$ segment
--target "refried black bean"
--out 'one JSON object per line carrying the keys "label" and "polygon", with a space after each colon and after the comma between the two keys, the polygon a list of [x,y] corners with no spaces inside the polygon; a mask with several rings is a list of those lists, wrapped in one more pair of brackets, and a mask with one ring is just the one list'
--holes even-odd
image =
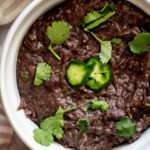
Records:
{"label": "refried black bean", "polygon": [[[65,118],[65,122],[63,138],[57,141],[65,146],[79,150],[111,150],[113,147],[126,142],[131,143],[140,137],[142,131],[146,129],[150,124],[150,108],[144,105],[150,102],[150,52],[138,55],[133,54],[130,50],[129,43],[134,37],[136,35],[143,32],[149,32],[150,26],[150,17],[139,9],[127,2],[122,0],[108,1],[111,4],[117,3],[118,5],[115,15],[106,22],[94,29],[94,33],[103,40],[110,40],[113,38],[121,38],[123,42],[122,44],[113,44],[112,57],[109,63],[112,71],[112,79],[108,86],[102,91],[95,93],[83,87],[76,89],[71,88],[66,82],[65,77],[65,68],[72,59],[82,60],[83,61],[92,56],[98,57],[100,49],[100,45],[88,32],[84,32],[81,26],[83,19],[87,12],[101,9],[107,1],[105,0],[67,0],[67,1],[48,12],[35,21],[25,36],[21,45],[17,62],[17,81],[21,99],[20,109],[24,109],[27,116],[32,120],[39,125],[47,117],[54,115],[60,105],[64,109],[77,106],[76,110],[66,113],[64,117]],[[70,39],[60,46],[53,45],[54,50],[58,53],[61,58],[61,62],[57,60],[48,49],[50,42],[45,33],[48,25],[57,20],[66,21],[70,27]],[[136,133],[129,139],[119,137],[115,128],[117,122],[121,116],[128,116],[137,125]],[[52,71],[51,78],[38,87],[33,85],[34,77],[37,64],[44,61],[52,66]],[[104,113],[100,110],[90,110],[86,112],[84,110],[84,106],[91,103],[91,99],[100,100],[105,100],[109,105],[108,111]],[[79,127],[76,125],[79,118],[86,118],[91,122],[91,126],[82,134],[78,136]]]}

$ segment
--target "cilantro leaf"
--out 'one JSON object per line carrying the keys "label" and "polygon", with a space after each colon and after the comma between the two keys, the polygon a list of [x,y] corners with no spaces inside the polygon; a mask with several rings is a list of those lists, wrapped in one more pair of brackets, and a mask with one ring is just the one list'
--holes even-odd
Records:
{"label": "cilantro leaf", "polygon": [[56,22],[52,22],[52,25],[47,27],[47,31],[46,34],[53,44],[60,45],[64,43],[70,36],[69,35],[69,27],[67,23],[63,21],[60,21]]}
{"label": "cilantro leaf", "polygon": [[112,8],[110,7],[108,2],[106,2],[104,6],[101,10],[97,11],[98,12],[105,13],[105,14]]}
{"label": "cilantro leaf", "polygon": [[101,50],[100,55],[100,59],[102,63],[109,63],[107,62],[111,59],[112,47],[111,42],[109,41],[102,41],[101,44]]}
{"label": "cilantro leaf", "polygon": [[99,101],[93,100],[92,100],[90,105],[86,105],[84,108],[84,110],[85,112],[89,110],[91,108],[93,110],[101,109],[104,113],[105,112],[108,110],[109,106],[107,102],[103,100],[97,100]]}
{"label": "cilantro leaf", "polygon": [[145,52],[149,52],[150,50],[149,46],[150,44],[150,33],[142,33],[137,35],[133,38],[135,39],[129,43],[130,47],[130,49],[133,53],[138,54],[144,53]]}
{"label": "cilantro leaf", "polygon": [[117,4],[111,5],[110,6],[108,2],[106,2],[105,6],[99,11],[96,12],[100,12],[104,14],[108,14],[107,13],[116,9],[118,5]]}
{"label": "cilantro leaf", "polygon": [[91,105],[87,105],[84,107],[84,111],[87,112],[88,110],[89,108],[90,110]]}
{"label": "cilantro leaf", "polygon": [[103,100],[95,101],[97,100],[92,100],[91,108],[94,110],[99,109],[100,109],[104,112],[106,112],[108,110],[109,106],[107,102]]}
{"label": "cilantro leaf", "polygon": [[94,21],[98,19],[103,15],[95,11],[91,11],[93,12],[87,13],[87,14],[84,18],[84,22],[82,24],[83,29],[87,24],[89,24]]}
{"label": "cilantro leaf", "polygon": [[144,105],[150,107],[150,104],[147,103]]}
{"label": "cilantro leaf", "polygon": [[115,4],[110,6],[111,8],[111,10],[115,10],[117,8],[118,4]]}
{"label": "cilantro leaf", "polygon": [[44,81],[48,79],[49,77],[50,79],[50,74],[52,70],[50,65],[49,65],[44,62],[43,62],[41,63],[40,63],[37,65],[35,77],[33,85],[34,84],[36,86],[38,86],[42,84],[43,82]]}
{"label": "cilantro leaf", "polygon": [[90,24],[86,27],[83,29],[86,31],[88,31],[96,27],[105,22],[111,17],[115,14],[115,11],[111,11],[113,12],[110,12],[99,19],[94,22]]}
{"label": "cilantro leaf", "polygon": [[133,133],[134,135],[136,131],[136,125],[132,122],[133,121],[128,118],[130,117],[124,116],[125,117],[121,117],[119,120],[121,121],[117,122],[116,127],[116,128],[118,131],[118,135],[121,137],[129,138],[132,137]]}
{"label": "cilantro leaf", "polygon": [[101,10],[97,11],[92,11],[88,13],[87,14],[84,18],[84,20],[82,24],[82,28],[83,27],[85,31],[88,31],[98,26],[106,21],[112,16],[115,14],[115,11],[113,11],[116,7],[116,5],[110,6],[108,2],[107,2],[103,8]]}
{"label": "cilantro leaf", "polygon": [[79,133],[78,134],[80,135],[82,133],[86,130],[87,130],[87,129],[90,125],[90,124],[89,120],[85,119],[79,119],[77,123],[80,127]]}
{"label": "cilantro leaf", "polygon": [[51,43],[49,47],[48,48],[58,60],[62,60],[61,59],[56,53],[53,49],[52,46],[52,44],[60,45],[64,43],[68,38],[69,40],[70,35],[69,37],[69,30],[70,30],[69,26],[66,22],[62,21],[56,21],[58,22],[54,21],[56,22],[52,22],[52,25],[47,27],[47,31],[46,34],[49,39],[50,39]]}
{"label": "cilantro leaf", "polygon": [[43,130],[49,130],[50,125],[51,126],[51,130],[53,130],[52,126],[53,128],[55,125],[55,118],[53,117],[49,117],[47,118],[41,123],[40,128]]}
{"label": "cilantro leaf", "polygon": [[99,55],[101,63],[102,62],[103,63],[107,63],[111,58],[112,48],[111,41],[103,41],[96,36],[92,31],[91,33],[96,40],[100,43],[101,47],[101,51]]}
{"label": "cilantro leaf", "polygon": [[82,24],[82,26],[83,28],[89,24],[93,22],[103,16],[103,12],[107,9],[109,5],[107,1],[105,5],[101,10],[97,11],[92,11],[88,13],[87,14],[84,18],[84,20]]}
{"label": "cilantro leaf", "polygon": [[47,130],[47,131],[40,129],[34,129],[33,133],[34,131],[34,138],[36,141],[37,142],[42,145],[49,146],[49,144],[53,142],[54,141],[53,134],[52,136],[51,131]]}
{"label": "cilantro leaf", "polygon": [[60,106],[59,108],[55,114],[55,116],[46,118],[41,124],[39,129],[36,129],[32,132],[34,132],[34,138],[38,143],[42,145],[49,146],[54,140],[54,135],[57,139],[61,139],[63,135],[64,131],[63,132],[64,123],[64,119],[63,117],[65,112],[66,112],[76,109],[76,107],[73,107],[69,109],[65,110],[63,110]]}
{"label": "cilantro leaf", "polygon": [[113,38],[111,41],[111,43],[117,44],[121,44],[122,43],[122,39],[118,38]]}

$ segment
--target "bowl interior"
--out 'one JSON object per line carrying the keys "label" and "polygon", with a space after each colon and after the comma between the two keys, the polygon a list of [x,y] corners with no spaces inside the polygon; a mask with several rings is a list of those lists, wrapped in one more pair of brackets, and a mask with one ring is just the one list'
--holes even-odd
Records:
{"label": "bowl interior", "polygon": [[[32,4],[27,7],[14,23],[9,32],[6,39],[1,57],[1,95],[4,107],[7,115],[16,132],[22,140],[30,149],[41,150],[66,150],[66,148],[65,148],[59,144],[55,143],[51,144],[51,146],[47,147],[42,146],[35,142],[33,138],[33,130],[38,126],[29,119],[28,118],[27,119],[23,110],[19,111],[17,111],[17,107],[19,106],[20,102],[20,98],[17,86],[16,77],[16,64],[19,48],[25,34],[31,25],[39,16],[59,3],[63,1],[64,0],[46,0],[40,1],[42,0],[37,0],[33,2],[32,3]],[[141,138],[132,144],[127,145],[122,145],[118,147],[114,148],[114,150],[127,150],[125,149],[134,150],[139,150],[143,149],[145,150],[149,150],[150,144],[149,140],[150,138],[150,129],[147,129],[143,134]]]}

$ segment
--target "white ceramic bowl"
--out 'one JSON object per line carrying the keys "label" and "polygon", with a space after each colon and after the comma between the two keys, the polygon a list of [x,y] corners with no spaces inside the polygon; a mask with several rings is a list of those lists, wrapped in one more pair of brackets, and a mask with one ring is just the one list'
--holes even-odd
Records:
{"label": "white ceramic bowl", "polygon": [[[3,104],[5,108],[6,113],[11,123],[15,130],[18,135],[22,140],[30,149],[37,150],[67,150],[64,147],[56,143],[51,144],[51,146],[47,147],[42,146],[35,142],[33,138],[33,129],[38,127],[38,126],[29,119],[27,119],[25,115],[23,110],[19,111],[16,111],[18,106],[19,106],[20,101],[20,97],[18,91],[16,80],[16,64],[18,53],[19,48],[23,38],[25,34],[31,25],[39,16],[59,3],[63,1],[64,0],[35,0],[24,10],[14,23],[11,28],[6,38],[1,57],[1,66],[0,70],[1,78],[1,95]],[[147,129],[143,134],[140,139],[133,143],[134,144],[123,145],[113,149],[116,150],[142,150],[140,149],[146,150],[150,150],[150,129]],[[136,5],[140,6],[143,10],[150,14],[150,6],[148,3],[149,0],[136,0],[131,0],[131,2],[136,3]],[[141,5],[141,1],[142,3],[144,5]]]}

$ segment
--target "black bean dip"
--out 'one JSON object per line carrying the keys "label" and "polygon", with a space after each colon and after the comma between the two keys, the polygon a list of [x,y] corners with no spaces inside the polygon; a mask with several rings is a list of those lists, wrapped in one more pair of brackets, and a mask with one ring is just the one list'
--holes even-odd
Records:
{"label": "black bean dip", "polygon": [[[98,10],[104,7],[106,0],[67,0],[67,1],[48,12],[35,21],[25,36],[21,45],[17,62],[17,80],[19,91],[21,98],[21,103],[19,108],[24,110],[27,116],[32,120],[39,125],[46,118],[55,114],[59,106],[65,109],[75,106],[77,106],[76,110],[66,113],[64,117],[65,118],[65,122],[63,138],[57,141],[66,147],[67,147],[79,150],[110,150],[114,147],[122,143],[131,143],[140,137],[142,131],[146,129],[150,124],[150,108],[144,105],[150,102],[150,53],[146,53],[138,55],[133,54],[130,50],[128,43],[133,40],[134,36],[142,32],[150,32],[150,18],[140,10],[128,2],[119,0],[107,0],[111,4],[117,3],[118,5],[115,15],[106,22],[93,30],[95,34],[105,41],[117,37],[123,40],[123,44],[113,44],[112,57],[109,63],[112,71],[112,79],[108,86],[103,90],[96,93],[83,87],[76,89],[71,88],[67,83],[64,77],[65,75],[65,68],[72,59],[75,59],[84,61],[91,56],[98,57],[100,49],[99,43],[87,32],[86,32],[81,28],[81,24],[86,13],[92,10]],[[53,45],[54,49],[61,58],[59,62],[48,49],[49,44],[50,42],[45,33],[48,26],[54,21],[58,21],[59,20],[66,21],[70,27],[70,39],[60,46]],[[127,116],[137,125],[136,132],[130,139],[120,137],[117,133],[115,126],[120,117]],[[34,86],[33,83],[37,64],[43,61],[51,65],[52,69],[51,78],[46,81],[41,86]],[[92,110],[84,111],[84,106],[91,103],[91,99],[100,100],[105,100],[109,105],[108,111],[104,113],[100,110]],[[78,136],[79,127],[76,122],[81,118],[86,118],[92,123],[85,132]]]}

